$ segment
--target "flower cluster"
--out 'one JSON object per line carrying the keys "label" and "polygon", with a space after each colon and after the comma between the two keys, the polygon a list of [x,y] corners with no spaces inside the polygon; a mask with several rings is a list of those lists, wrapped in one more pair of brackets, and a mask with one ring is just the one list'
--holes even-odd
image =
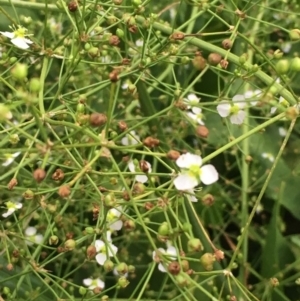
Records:
{"label": "flower cluster", "polygon": [[[175,247],[170,244],[170,242],[167,242],[167,249],[159,248],[158,247],[157,251],[153,251],[152,256],[153,261],[160,264],[158,264],[158,269],[162,272],[167,272],[166,268],[168,265],[170,261],[172,261],[176,260],[177,256],[177,252]],[[168,260],[164,260],[165,257]]]}
{"label": "flower cluster", "polygon": [[202,109],[197,106],[199,104],[200,100],[195,94],[191,93],[184,100],[184,101],[187,105],[187,108],[191,110],[187,112],[187,116],[192,119],[195,123],[197,123],[201,125],[204,125],[202,110]]}

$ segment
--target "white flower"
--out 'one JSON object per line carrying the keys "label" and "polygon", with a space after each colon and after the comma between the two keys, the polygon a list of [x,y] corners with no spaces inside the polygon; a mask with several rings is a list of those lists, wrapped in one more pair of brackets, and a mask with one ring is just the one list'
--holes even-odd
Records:
{"label": "white flower", "polygon": [[21,26],[18,26],[18,29],[16,29],[12,28],[13,32],[2,32],[0,31],[1,34],[9,38],[14,45],[21,49],[28,49],[30,46],[27,44],[32,44],[33,42],[25,37],[26,35],[27,29]]}
{"label": "white flower", "polygon": [[135,45],[138,47],[143,47],[144,43],[145,42],[141,39],[139,39],[135,41]]}
{"label": "white flower", "polygon": [[[135,178],[136,181],[142,183],[146,183],[148,180],[148,176],[146,175],[136,175]],[[129,169],[132,173],[135,173],[136,172],[134,163],[132,162],[134,161],[129,161],[128,165]],[[146,164],[148,169],[147,173],[151,173],[152,171],[151,164],[149,162],[145,161]]]}
{"label": "white flower", "polygon": [[262,91],[258,89],[254,90],[255,91],[251,90],[247,91],[244,93],[244,97],[246,100],[251,99],[252,101],[251,100],[251,105],[255,106],[260,98],[263,94],[263,91]]}
{"label": "white flower", "polygon": [[177,252],[175,247],[170,245],[169,245],[166,250],[162,248],[158,248],[158,252],[154,251],[153,250],[152,257],[155,262],[159,262],[158,269],[162,272],[167,272],[166,268],[164,267],[169,265],[167,264],[169,263],[165,263],[165,266],[162,264],[162,257],[165,257],[169,260],[167,261],[172,261],[176,260],[177,256]]}
{"label": "white flower", "polygon": [[285,128],[281,127],[278,128],[279,134],[281,137],[285,137],[287,133],[287,130]]}
{"label": "white flower", "polygon": [[122,208],[120,205],[119,207],[108,210],[106,218],[106,221],[108,224],[109,229],[113,231],[118,231],[122,228],[123,224],[123,221],[119,219],[122,213]]}
{"label": "white flower", "polygon": [[140,138],[136,133],[135,131],[129,131],[131,132],[126,135],[126,136],[122,138],[121,143],[124,145],[134,145],[139,143],[140,139]]}
{"label": "white flower", "polygon": [[41,234],[37,234],[37,229],[34,227],[27,227],[25,231],[26,239],[26,244],[28,245],[39,244],[43,241],[43,235]]}
{"label": "white flower", "polygon": [[87,285],[89,289],[92,290],[95,288],[97,288],[104,289],[105,285],[105,283],[99,278],[95,279],[89,278],[87,278],[83,280],[83,283],[86,287]]}
{"label": "white flower", "polygon": [[[283,107],[288,108],[289,106],[289,102],[286,100],[281,96],[280,95],[279,101],[279,105],[280,103]],[[277,107],[271,107],[270,113],[273,114],[277,111]]]}
{"label": "white flower", "polygon": [[192,93],[188,95],[187,98],[184,98],[184,102],[187,104],[187,108],[189,109],[195,106],[197,106],[200,100],[194,93]]}
{"label": "white flower", "polygon": [[6,161],[2,163],[2,166],[8,166],[13,162],[15,158],[19,156],[21,152],[17,152],[13,154],[5,154],[6,160]]}
{"label": "white flower", "polygon": [[110,242],[108,240],[105,244],[105,242],[101,240],[96,240],[95,243],[96,250],[98,253],[95,258],[99,265],[103,265],[106,260],[110,257],[112,257],[117,253],[118,249],[117,247]]}
{"label": "white flower", "polygon": [[186,190],[187,193],[185,194],[190,201],[193,202],[198,202],[198,200],[195,195],[194,192],[194,190],[192,189]]}
{"label": "white flower", "polygon": [[243,110],[246,104],[244,95],[235,95],[232,99],[233,103],[232,104],[225,100],[221,101],[217,107],[217,110],[220,116],[224,118],[230,116],[230,120],[232,124],[242,124],[245,118],[246,114]]}
{"label": "white flower", "polygon": [[200,156],[188,153],[182,155],[176,160],[176,164],[182,169],[180,174],[175,178],[174,183],[176,189],[181,190],[187,191],[194,188],[196,186],[201,182],[206,185],[210,185],[218,180],[218,173],[213,165],[209,164],[202,166],[202,159]]}
{"label": "white flower", "polygon": [[286,43],[282,43],[280,47],[281,47],[281,50],[285,53],[289,53],[292,47],[292,44],[288,42],[284,42]]}
{"label": "white flower", "polygon": [[193,107],[192,110],[192,112],[187,112],[187,115],[197,123],[201,125],[204,125],[205,124],[202,119],[203,118],[202,109],[197,107]]}
{"label": "white flower", "polygon": [[264,152],[263,154],[262,152],[262,157],[267,159],[271,162],[274,162],[275,158],[274,157],[271,153],[268,153]]}
{"label": "white flower", "polygon": [[4,213],[1,215],[5,218],[9,216],[14,213],[17,209],[21,209],[22,207],[22,203],[18,202],[15,202],[9,201],[5,203],[7,208],[8,209],[6,213]]}

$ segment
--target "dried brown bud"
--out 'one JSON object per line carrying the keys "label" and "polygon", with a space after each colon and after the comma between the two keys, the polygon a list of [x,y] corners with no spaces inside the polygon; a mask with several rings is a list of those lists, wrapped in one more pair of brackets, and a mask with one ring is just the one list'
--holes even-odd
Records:
{"label": "dried brown bud", "polygon": [[132,220],[127,220],[126,221],[125,220],[123,224],[124,228],[128,231],[133,231],[136,227],[135,222]]}
{"label": "dried brown bud", "polygon": [[14,264],[11,263],[7,264],[6,268],[8,271],[12,271],[13,269],[13,265]]}
{"label": "dried brown bud", "polygon": [[192,62],[195,69],[200,70],[202,70],[206,67],[207,63],[205,59],[200,55],[196,55],[193,60]]}
{"label": "dried brown bud", "polygon": [[130,200],[130,196],[128,192],[127,191],[123,191],[122,193],[122,197],[125,201],[129,201]]}
{"label": "dried brown bud", "polygon": [[128,127],[125,121],[120,121],[119,120],[118,125],[119,128],[122,132],[127,130],[128,128]]}
{"label": "dried brown bud", "polygon": [[202,125],[198,126],[197,125],[196,132],[197,136],[203,138],[207,138],[209,134],[209,131],[207,127]]}
{"label": "dried brown bud", "polygon": [[145,187],[143,183],[135,183],[132,190],[133,195],[140,195],[144,193],[145,191]]}
{"label": "dried brown bud", "polygon": [[177,275],[179,274],[181,269],[180,264],[176,261],[171,262],[168,266],[168,271],[173,275]]}
{"label": "dried brown bud", "polygon": [[187,109],[187,105],[181,100],[177,100],[179,101],[175,101],[174,104],[175,107],[183,111],[185,111]]}
{"label": "dried brown bud", "polygon": [[118,73],[115,69],[114,71],[113,71],[109,74],[109,78],[111,82],[117,82],[119,80]]}
{"label": "dried brown bud", "polygon": [[46,173],[44,169],[39,168],[37,169],[33,172],[33,176],[35,180],[39,183],[43,181],[46,176]]}
{"label": "dried brown bud", "polygon": [[72,232],[67,232],[66,234],[66,238],[69,239],[73,239],[74,235],[74,233]]}
{"label": "dried brown bud", "polygon": [[222,59],[222,56],[220,54],[216,53],[210,53],[208,57],[208,63],[213,66],[215,66],[219,64]]}
{"label": "dried brown bud", "polygon": [[93,288],[93,293],[96,295],[100,294],[102,290],[102,288],[100,287],[97,287]]}
{"label": "dried brown bud", "polygon": [[114,35],[110,36],[109,40],[109,44],[113,46],[117,46],[120,42],[120,40],[118,36]]}
{"label": "dried brown bud", "polygon": [[140,161],[139,162],[139,166],[142,172],[147,173],[149,170],[149,163],[147,161],[143,160],[142,160]]}
{"label": "dried brown bud", "polygon": [[170,150],[167,154],[167,158],[171,159],[169,160],[174,160],[174,161],[178,159],[180,157],[180,153],[179,152],[174,150]]}
{"label": "dried brown bud", "polygon": [[98,127],[104,125],[107,121],[107,117],[106,115],[101,113],[95,113],[97,112],[90,114],[90,125],[94,127]]}
{"label": "dried brown bud", "polygon": [[231,48],[233,44],[233,43],[230,39],[226,39],[222,41],[222,45],[224,49],[229,50],[227,49],[231,49]]}
{"label": "dried brown bud", "polygon": [[130,59],[126,58],[123,58],[122,61],[122,65],[129,65],[130,63]]}
{"label": "dried brown bud", "polygon": [[17,179],[16,178],[12,178],[14,179],[11,179],[7,186],[8,188],[8,190],[12,190],[18,183]]}
{"label": "dried brown bud", "polygon": [[78,7],[78,4],[76,0],[73,0],[68,3],[68,8],[70,12],[74,12],[77,11]]}
{"label": "dried brown bud", "polygon": [[147,211],[151,210],[154,206],[154,204],[150,202],[146,202],[144,205],[144,207]]}
{"label": "dried brown bud", "polygon": [[15,258],[19,258],[20,254],[19,250],[15,249],[14,251],[13,249],[12,256]]}
{"label": "dried brown bud", "polygon": [[138,29],[136,25],[133,25],[129,27],[129,31],[132,33],[137,33]]}
{"label": "dried brown bud", "polygon": [[221,59],[220,65],[222,69],[227,69],[229,62],[227,60],[223,59],[222,61]]}
{"label": "dried brown bud", "polygon": [[215,250],[214,254],[217,261],[220,261],[224,259],[224,252],[218,249],[216,250]]}
{"label": "dried brown bud", "polygon": [[58,193],[61,197],[65,198],[69,196],[71,191],[69,185],[64,185],[60,187],[58,191]]}
{"label": "dried brown bud", "polygon": [[64,171],[63,173],[62,169],[58,169],[60,168],[56,169],[52,176],[52,179],[56,181],[60,181],[60,180],[64,179]]}
{"label": "dried brown bud", "polygon": [[245,20],[246,14],[247,13],[240,11],[238,8],[235,12],[238,17],[243,20],[244,18]]}
{"label": "dried brown bud", "polygon": [[208,206],[212,206],[214,203],[214,196],[210,194],[207,194],[202,197],[202,201],[203,205]]}
{"label": "dried brown bud", "polygon": [[148,147],[151,148],[158,146],[160,142],[159,140],[149,136],[150,137],[148,137],[143,140],[143,144]]}
{"label": "dried brown bud", "polygon": [[170,37],[171,40],[183,40],[185,38],[185,34],[181,32],[174,32]]}
{"label": "dried brown bud", "polygon": [[107,188],[103,186],[100,186],[98,187],[99,191],[103,193],[103,192],[107,192],[109,190]]}
{"label": "dried brown bud", "polygon": [[92,245],[88,246],[86,253],[87,257],[89,260],[94,258],[96,255],[97,254],[96,247]]}

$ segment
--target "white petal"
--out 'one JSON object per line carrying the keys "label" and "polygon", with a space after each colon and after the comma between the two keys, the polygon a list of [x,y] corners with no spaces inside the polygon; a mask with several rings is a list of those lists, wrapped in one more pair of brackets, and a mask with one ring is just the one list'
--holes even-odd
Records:
{"label": "white petal", "polygon": [[99,252],[105,245],[105,243],[101,240],[96,240],[95,243],[95,247],[97,252]]}
{"label": "white petal", "polygon": [[193,107],[192,110],[193,113],[197,115],[197,114],[201,114],[202,110],[201,108],[197,107]]}
{"label": "white petal", "polygon": [[188,192],[188,194],[186,194],[186,195],[191,202],[198,202],[198,200],[195,196],[194,194],[194,190],[192,189],[189,190],[185,192]]}
{"label": "white petal", "polygon": [[106,254],[102,253],[98,253],[95,258],[97,262],[99,265],[103,265],[107,258]]}
{"label": "white petal", "polygon": [[26,43],[26,39],[24,38],[17,37],[12,39],[11,38],[11,42],[16,46],[21,49],[28,49],[29,47],[30,46]]}
{"label": "white petal", "polygon": [[271,107],[270,114],[274,114],[276,112],[277,108],[278,107]]}
{"label": "white petal", "polygon": [[230,120],[232,124],[238,124],[238,125],[242,124],[244,120],[246,115],[245,111],[240,110],[237,114],[234,114],[230,116]]}
{"label": "white petal", "polygon": [[42,243],[43,239],[43,235],[42,234],[39,234],[35,235],[35,242],[38,244]]}
{"label": "white petal", "polygon": [[189,153],[185,153],[187,154],[182,154],[176,161],[177,166],[181,168],[189,168],[193,165],[201,166],[202,162],[202,158],[200,156]]}
{"label": "white petal", "polygon": [[186,191],[184,190],[188,190],[192,189],[198,185],[198,183],[197,179],[186,174],[181,174],[176,178],[174,180],[174,184],[176,188],[176,189]]}
{"label": "white petal", "polygon": [[233,96],[232,101],[235,102],[243,102],[245,99],[244,95],[240,94],[236,94],[238,95]]}
{"label": "white petal", "polygon": [[18,157],[21,153],[22,152],[17,152],[13,154],[12,155],[13,159],[14,158]]}
{"label": "white petal", "polygon": [[118,220],[114,222],[109,225],[109,228],[114,231],[117,231],[121,230],[122,226],[123,226],[123,222],[120,220]]}
{"label": "white petal", "polygon": [[15,207],[18,209],[21,209],[23,205],[21,204],[23,203],[15,203]]}
{"label": "white petal", "polygon": [[200,178],[202,183],[206,185],[209,185],[217,181],[219,177],[218,174],[218,173],[214,166],[210,164],[208,164],[201,167],[201,173]]}
{"label": "white petal", "polygon": [[111,244],[110,245],[108,248],[108,254],[111,258],[112,257],[117,253],[118,249],[115,245]]}
{"label": "white petal", "polygon": [[3,161],[2,166],[9,166],[14,160],[14,158],[8,158],[4,163]]}
{"label": "white petal", "polygon": [[279,129],[279,135],[283,137],[285,137],[287,133],[287,130],[282,127],[279,127],[278,131]]}
{"label": "white petal", "polygon": [[87,278],[83,280],[83,284],[86,286],[90,286],[92,284],[93,280],[91,278]]}
{"label": "white petal", "polygon": [[11,39],[15,37],[15,34],[11,32],[1,32],[0,30],[0,32],[2,35],[7,37]]}
{"label": "white petal", "polygon": [[148,177],[145,175],[136,175],[135,180],[138,182],[142,183],[146,183],[148,181]]}
{"label": "white petal", "polygon": [[122,145],[129,145],[129,140],[127,136],[126,136],[122,138],[121,141]]}
{"label": "white petal", "polygon": [[158,269],[162,272],[167,272],[163,265],[160,263],[159,262]]}
{"label": "white petal", "polygon": [[35,227],[27,227],[25,231],[25,235],[28,236],[32,236],[36,234],[37,230]]}
{"label": "white petal", "polygon": [[217,110],[219,114],[221,117],[225,117],[229,116],[230,112],[231,106],[227,101],[221,101],[219,105],[217,106]]}
{"label": "white petal", "polygon": [[128,167],[130,171],[131,172],[135,172],[135,166],[133,162],[134,161],[129,161],[128,163]]}
{"label": "white petal", "polygon": [[15,209],[14,208],[10,208],[10,210],[9,208],[7,212],[2,214],[3,218],[4,216],[5,218],[9,216],[15,212]]}
{"label": "white petal", "polygon": [[171,260],[175,260],[177,257],[177,252],[175,247],[173,246],[169,246],[166,251],[167,255],[169,255],[169,256]]}
{"label": "white petal", "polygon": [[98,287],[102,289],[105,287],[105,283],[100,279],[99,278],[96,280],[97,286]]}

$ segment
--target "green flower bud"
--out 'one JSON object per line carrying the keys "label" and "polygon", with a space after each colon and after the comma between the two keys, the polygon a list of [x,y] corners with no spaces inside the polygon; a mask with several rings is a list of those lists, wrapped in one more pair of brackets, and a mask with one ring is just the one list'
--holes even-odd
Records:
{"label": "green flower bud", "polygon": [[52,245],[57,245],[59,240],[59,239],[56,235],[52,235],[49,239],[49,244]]}
{"label": "green flower bud", "polygon": [[86,227],[85,230],[86,233],[89,234],[94,234],[95,232],[93,227]]}
{"label": "green flower bud", "polygon": [[117,201],[114,195],[114,193],[109,193],[109,194],[105,196],[104,202],[107,207],[114,207]]}
{"label": "green flower bud", "polygon": [[206,253],[202,255],[200,259],[200,263],[201,263],[205,270],[209,271],[213,270],[213,264],[215,260],[215,258],[213,254],[209,253]]}
{"label": "green flower bud", "polygon": [[79,290],[79,294],[83,296],[86,295],[87,291],[88,290],[84,287],[80,286]]}
{"label": "green flower bud", "polygon": [[163,222],[159,227],[158,232],[158,234],[164,236],[168,236],[170,232],[169,224],[167,222]]}
{"label": "green flower bud", "polygon": [[20,140],[18,134],[12,134],[9,139],[10,143],[13,145],[17,144]]}
{"label": "green flower bud", "polygon": [[64,245],[67,251],[71,251],[75,249],[76,245],[76,241],[73,239],[67,239],[69,240],[65,241]]}
{"label": "green flower bud", "polygon": [[37,92],[39,91],[41,86],[40,83],[40,79],[38,78],[32,78],[29,83],[29,87],[31,92]]}
{"label": "green flower bud", "polygon": [[124,36],[124,31],[122,29],[118,28],[116,31],[116,35],[120,38],[123,38]]}
{"label": "green flower bud", "polygon": [[188,286],[190,283],[189,277],[188,275],[184,273],[181,273],[175,276],[176,283],[182,288],[183,287],[184,287]]}
{"label": "green flower bud", "polygon": [[181,63],[184,64],[188,64],[190,62],[190,58],[188,56],[185,56],[181,57]]}
{"label": "green flower bud", "polygon": [[135,271],[135,267],[133,265],[129,265],[128,268],[128,272],[130,273],[134,273]]}
{"label": "green flower bud", "polygon": [[290,39],[293,40],[299,40],[300,38],[300,30],[298,29],[292,29],[289,33]]}
{"label": "green flower bud", "polygon": [[118,281],[118,285],[122,288],[126,288],[129,284],[130,283],[127,279],[127,278],[123,276],[119,278]]}
{"label": "green flower bud", "polygon": [[10,293],[10,288],[8,287],[3,287],[3,292],[5,295],[9,295]]}
{"label": "green flower bud", "polygon": [[184,223],[182,227],[182,230],[185,232],[189,232],[191,230],[192,226],[190,223]]}
{"label": "green flower bud", "polygon": [[116,266],[116,271],[117,271],[119,275],[126,275],[124,274],[128,273],[128,267],[126,263],[121,263]]}
{"label": "green flower bud", "polygon": [[140,0],[132,0],[131,3],[132,1],[132,5],[137,7],[142,4],[142,1]]}
{"label": "green flower bud", "polygon": [[90,43],[85,43],[84,48],[86,51],[90,50],[92,46]]}
{"label": "green flower bud", "polygon": [[29,200],[34,198],[34,192],[28,189],[28,190],[25,191],[22,196],[25,198],[23,199]]}
{"label": "green flower bud", "polygon": [[298,57],[294,57],[296,58],[293,58],[290,64],[290,67],[291,71],[298,72],[300,71],[300,58]]}
{"label": "green flower bud", "polygon": [[203,250],[203,246],[200,240],[200,239],[195,238],[188,240],[188,251],[191,252],[198,252],[202,250]]}
{"label": "green flower bud", "polygon": [[85,105],[82,103],[78,103],[76,109],[76,113],[83,114],[85,113]]}
{"label": "green flower bud", "polygon": [[25,79],[27,79],[26,78],[28,74],[28,66],[25,64],[20,63],[16,63],[16,64],[11,70],[11,74],[14,79],[21,81]]}
{"label": "green flower bud", "polygon": [[286,74],[288,72],[289,68],[289,61],[287,59],[284,59],[280,60],[276,63],[275,68],[278,74],[283,75],[281,74]]}
{"label": "green flower bud", "polygon": [[277,51],[276,49],[273,55],[275,59],[281,59],[283,55],[283,52],[281,50],[277,49]]}
{"label": "green flower bud", "polygon": [[0,121],[4,121],[8,119],[11,119],[12,118],[12,114],[9,109],[6,105],[0,103]]}
{"label": "green flower bud", "polygon": [[105,261],[103,265],[104,271],[107,272],[111,272],[114,268],[114,263],[110,260],[109,259]]}
{"label": "green flower bud", "polygon": [[9,60],[10,63],[13,64],[17,61],[17,57],[11,57]]}
{"label": "green flower bud", "polygon": [[245,52],[244,54],[243,54],[239,57],[239,61],[241,65],[244,65],[246,63],[248,56]]}
{"label": "green flower bud", "polygon": [[89,56],[93,58],[98,57],[99,55],[99,49],[96,47],[91,47],[88,51]]}

